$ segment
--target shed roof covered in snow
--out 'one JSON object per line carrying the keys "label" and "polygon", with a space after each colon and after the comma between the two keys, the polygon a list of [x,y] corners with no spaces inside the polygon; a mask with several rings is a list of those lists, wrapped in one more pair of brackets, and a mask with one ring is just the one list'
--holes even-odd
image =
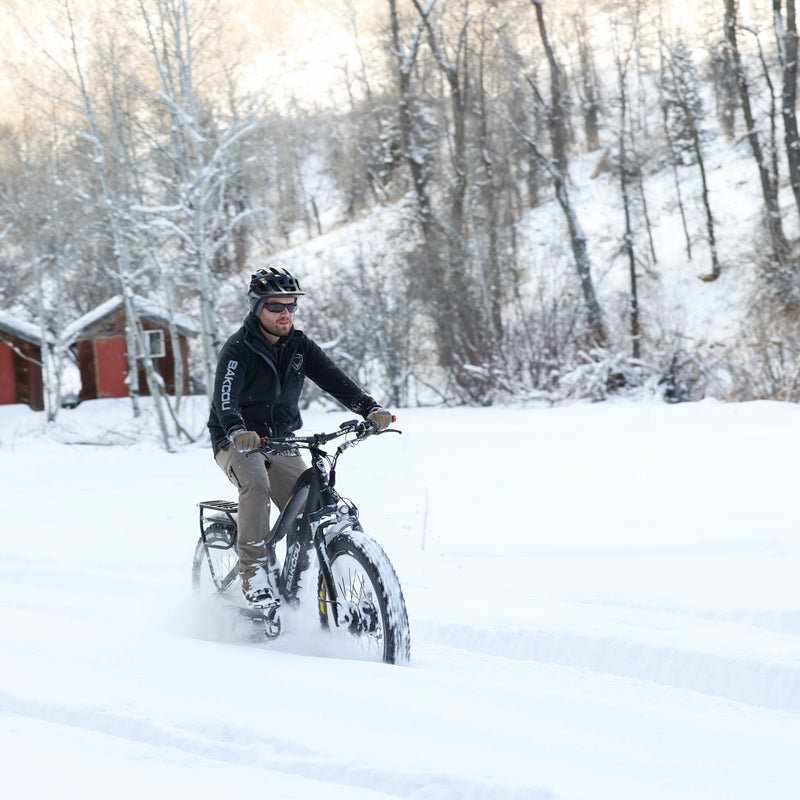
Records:
{"label": "shed roof covered in snow", "polygon": [[[0,334],[4,333],[10,336],[30,343],[38,346],[42,346],[42,332],[40,326],[13,316],[0,310]],[[47,344],[54,344],[55,340],[48,332],[46,339]]]}
{"label": "shed roof covered in snow", "polygon": [[[73,322],[64,329],[62,336],[63,341],[67,344],[71,344],[83,338],[89,337],[96,328],[121,312],[124,305],[122,295],[116,295]],[[139,316],[164,327],[168,327],[170,316],[168,310],[139,296],[133,296],[134,306]],[[174,313],[173,317],[178,333],[184,336],[195,336],[200,333],[200,329],[192,319],[184,314]]]}

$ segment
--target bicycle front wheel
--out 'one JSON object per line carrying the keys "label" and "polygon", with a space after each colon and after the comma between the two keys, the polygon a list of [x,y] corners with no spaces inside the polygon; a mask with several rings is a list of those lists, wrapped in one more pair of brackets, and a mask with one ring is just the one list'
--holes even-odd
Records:
{"label": "bicycle front wheel", "polygon": [[[344,628],[351,640],[367,657],[393,664],[407,663],[410,657],[410,634],[407,612],[401,586],[391,563],[380,545],[362,531],[349,528],[331,535],[327,543],[327,547],[337,599],[337,611],[340,629]],[[330,597],[324,577],[320,572],[317,593],[321,624],[327,628],[332,627]]]}

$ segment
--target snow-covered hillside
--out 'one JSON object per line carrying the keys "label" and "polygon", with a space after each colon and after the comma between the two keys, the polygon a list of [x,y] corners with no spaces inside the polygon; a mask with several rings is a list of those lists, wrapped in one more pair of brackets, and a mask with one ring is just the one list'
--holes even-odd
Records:
{"label": "snow-covered hillside", "polygon": [[[255,645],[197,612],[189,590],[190,561],[197,535],[196,501],[233,495],[204,443],[169,456],[154,433],[128,446],[152,422],[131,423],[127,401],[94,401],[59,415],[59,429],[43,432],[41,416],[19,406],[0,408],[0,475],[4,520],[0,557],[0,746],[4,795],[23,798],[261,797],[280,798],[527,798],[558,800],[795,800],[800,794],[800,557],[796,479],[800,408],[781,404],[596,404],[560,408],[414,409],[398,413],[404,436],[374,439],[343,457],[338,487],[361,507],[364,525],[386,548],[404,585],[412,631],[412,663],[401,668],[342,658],[319,637],[295,633],[272,645]],[[306,430],[332,429],[343,415],[307,412]],[[194,427],[202,429],[203,403],[198,398]]]}

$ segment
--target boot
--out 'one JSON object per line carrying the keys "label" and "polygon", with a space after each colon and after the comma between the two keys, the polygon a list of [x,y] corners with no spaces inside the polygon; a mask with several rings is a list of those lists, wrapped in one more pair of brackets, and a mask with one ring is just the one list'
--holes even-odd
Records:
{"label": "boot", "polygon": [[261,607],[266,606],[276,605],[280,602],[277,587],[269,572],[262,567],[258,567],[252,577],[242,579],[242,587],[244,598],[249,605]]}

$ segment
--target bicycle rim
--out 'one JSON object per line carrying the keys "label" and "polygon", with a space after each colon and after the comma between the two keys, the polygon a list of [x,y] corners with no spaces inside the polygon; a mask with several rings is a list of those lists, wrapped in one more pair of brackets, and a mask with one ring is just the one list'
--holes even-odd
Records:
{"label": "bicycle rim", "polygon": [[[347,530],[333,535],[327,544],[339,607],[339,617],[350,614],[350,619],[345,621],[337,631],[347,637],[359,654],[369,659],[400,664],[408,661],[410,653],[410,637],[406,608],[400,585],[389,559],[377,543],[360,531]],[[332,628],[329,594],[322,574],[319,575],[317,596],[322,627]]]}
{"label": "bicycle rim", "polygon": [[194,592],[201,598],[228,596],[237,596],[240,591],[240,581],[238,577],[238,557],[236,548],[230,543],[230,538],[221,533],[217,535],[212,531],[206,531],[206,542],[200,537],[195,550],[192,568],[192,584]]}

